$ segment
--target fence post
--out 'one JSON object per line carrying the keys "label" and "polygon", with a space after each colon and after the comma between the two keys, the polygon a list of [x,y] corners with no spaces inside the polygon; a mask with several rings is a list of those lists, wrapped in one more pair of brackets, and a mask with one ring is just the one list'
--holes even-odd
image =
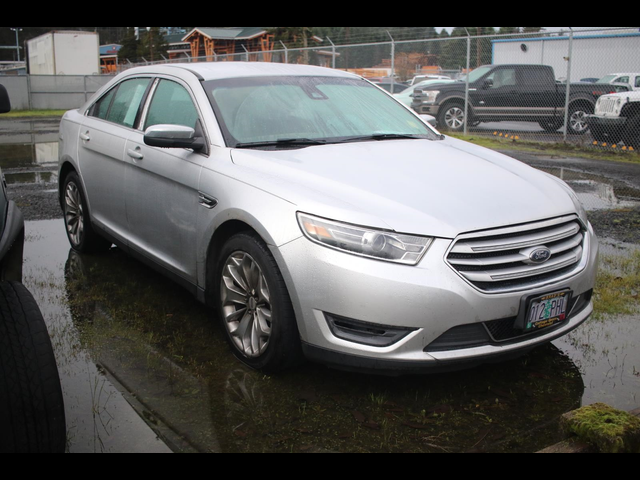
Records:
{"label": "fence post", "polygon": [[86,74],[83,78],[84,92],[84,96],[85,104],[88,100],[87,83],[87,78]]}
{"label": "fence post", "polygon": [[470,82],[470,73],[471,51],[471,37],[467,29],[467,59],[465,87],[465,102],[464,125],[464,136],[468,135],[469,104]]}
{"label": "fence post", "polygon": [[389,31],[387,31],[388,36],[391,38],[391,94],[393,95],[395,92],[395,41]]}
{"label": "fence post", "polygon": [[285,63],[287,64],[289,63],[288,54],[288,49],[285,44],[281,41],[280,42],[281,44],[284,49],[285,53]]}
{"label": "fence post", "polygon": [[565,113],[564,136],[564,142],[566,143],[568,139],[569,119],[570,114],[569,109],[570,102],[571,84],[572,66],[573,44],[574,32],[572,27],[568,27],[571,29],[569,40],[569,51],[567,61],[568,59],[567,78],[566,98],[565,105]]}
{"label": "fence post", "polygon": [[27,75],[27,84],[28,104],[29,110],[33,110],[32,88],[31,79],[31,75]]}
{"label": "fence post", "polygon": [[336,69],[336,47],[329,37],[327,37],[328,42],[329,41],[332,46],[332,68],[335,69]]}

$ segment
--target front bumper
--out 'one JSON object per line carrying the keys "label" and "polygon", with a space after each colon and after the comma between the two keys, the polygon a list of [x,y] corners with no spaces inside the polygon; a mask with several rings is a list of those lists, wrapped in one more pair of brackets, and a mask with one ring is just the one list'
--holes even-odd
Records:
{"label": "front bumper", "polygon": [[[429,346],[454,328],[517,317],[524,297],[545,294],[570,288],[576,298],[593,290],[597,273],[598,243],[591,226],[587,236],[583,264],[573,276],[561,282],[548,284],[541,288],[513,293],[493,294],[482,293],[463,280],[444,260],[453,240],[436,239],[420,265],[410,267],[357,257],[328,249],[301,238],[272,251],[281,267],[294,307],[305,352],[310,359],[338,367],[397,374],[456,369],[521,355],[538,346],[565,335],[585,322],[594,311],[590,299],[562,325],[533,337],[525,337],[501,344],[492,344],[427,352]],[[327,314],[374,325],[396,327],[411,330],[393,345],[378,347],[346,340],[335,335],[327,319]]]}
{"label": "front bumper", "polygon": [[586,119],[591,129],[599,129],[603,131],[622,131],[627,123],[627,117],[612,117],[593,115],[591,115]]}
{"label": "front bumper", "polygon": [[421,115],[430,115],[437,118],[440,109],[439,105],[424,103],[412,103],[412,109]]}

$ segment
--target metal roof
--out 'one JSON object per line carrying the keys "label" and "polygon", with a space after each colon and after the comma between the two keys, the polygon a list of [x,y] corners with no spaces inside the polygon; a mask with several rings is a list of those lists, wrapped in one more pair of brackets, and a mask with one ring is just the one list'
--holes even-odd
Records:
{"label": "metal roof", "polygon": [[196,31],[214,40],[248,40],[262,35],[268,32],[262,27],[228,27],[224,28],[214,27],[196,27],[183,38],[184,42]]}

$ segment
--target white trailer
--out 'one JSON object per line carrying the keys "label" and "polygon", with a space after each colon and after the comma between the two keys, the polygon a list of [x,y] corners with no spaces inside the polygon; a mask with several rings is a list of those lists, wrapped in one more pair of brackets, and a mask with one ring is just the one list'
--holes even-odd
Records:
{"label": "white trailer", "polygon": [[31,40],[28,43],[29,72],[33,75],[97,75],[101,73],[99,51],[100,43],[98,34],[93,32],[75,31],[54,31]]}
{"label": "white trailer", "polygon": [[[607,75],[619,72],[640,72],[640,33],[627,31],[623,33],[583,34],[578,32],[574,35],[571,75],[573,82],[588,78],[602,78]],[[566,79],[568,70],[569,44],[570,40],[568,35],[533,38],[512,38],[493,41],[493,65],[516,64],[541,64],[553,67],[558,78]]]}

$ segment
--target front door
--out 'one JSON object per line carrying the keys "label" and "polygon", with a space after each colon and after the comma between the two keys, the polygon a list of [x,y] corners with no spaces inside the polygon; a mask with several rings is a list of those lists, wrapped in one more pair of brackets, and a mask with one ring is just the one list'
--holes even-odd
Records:
{"label": "front door", "polygon": [[131,136],[126,144],[125,155],[129,166],[126,179],[126,191],[127,213],[130,234],[129,243],[130,247],[189,282],[196,284],[196,257],[197,237],[196,222],[199,205],[198,185],[203,164],[207,159],[205,155],[186,149],[165,149],[147,146],[144,142],[144,130],[154,125],[180,125],[197,129],[201,128],[198,111],[187,87],[173,80],[158,79],[152,91],[150,104],[142,130]]}

